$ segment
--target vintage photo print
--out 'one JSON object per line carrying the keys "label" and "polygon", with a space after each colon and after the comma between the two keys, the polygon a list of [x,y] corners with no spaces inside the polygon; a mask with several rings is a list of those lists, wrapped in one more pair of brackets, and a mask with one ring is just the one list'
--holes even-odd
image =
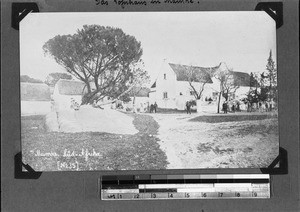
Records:
{"label": "vintage photo print", "polygon": [[276,22],[263,11],[249,12],[125,12],[81,13],[30,13],[20,22],[20,84],[22,161],[37,171],[135,170],[188,169],[233,168],[267,168],[279,154],[277,69],[276,52]]}

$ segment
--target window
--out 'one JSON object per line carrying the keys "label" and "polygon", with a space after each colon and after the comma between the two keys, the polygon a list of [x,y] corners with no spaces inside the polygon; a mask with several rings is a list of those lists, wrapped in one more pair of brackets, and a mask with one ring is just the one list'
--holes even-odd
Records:
{"label": "window", "polygon": [[214,92],[212,93],[213,97],[217,97],[219,93],[218,92]]}
{"label": "window", "polygon": [[218,95],[219,93],[218,92],[214,92],[213,91],[212,96],[213,101],[216,101],[218,99]]}
{"label": "window", "polygon": [[164,74],[164,80],[166,80],[166,74]]}
{"label": "window", "polygon": [[164,99],[168,98],[167,93],[168,92],[163,92],[163,97]]}

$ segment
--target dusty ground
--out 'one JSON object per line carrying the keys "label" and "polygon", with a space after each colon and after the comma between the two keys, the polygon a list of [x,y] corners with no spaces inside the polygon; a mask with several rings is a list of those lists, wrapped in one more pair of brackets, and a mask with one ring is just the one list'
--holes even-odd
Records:
{"label": "dusty ground", "polygon": [[203,168],[250,168],[267,167],[278,155],[279,148],[278,127],[278,123],[277,118],[271,115],[240,113],[224,115],[218,115],[197,117],[197,114],[188,115],[184,114],[161,114],[151,114],[160,126],[158,133],[161,148],[166,154],[169,162],[168,169],[179,169],[184,168],[188,169]]}

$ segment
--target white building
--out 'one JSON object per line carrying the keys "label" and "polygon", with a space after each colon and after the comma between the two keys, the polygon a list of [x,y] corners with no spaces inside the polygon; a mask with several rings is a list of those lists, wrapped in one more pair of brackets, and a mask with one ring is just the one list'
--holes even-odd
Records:
{"label": "white building", "polygon": [[50,91],[48,85],[47,85],[43,83],[33,83],[21,82],[20,84],[20,88],[21,110],[21,115],[44,115],[50,112],[51,110],[51,104]]}
{"label": "white building", "polygon": [[[166,108],[173,109],[184,110],[186,101],[195,100],[194,92],[189,83],[189,81],[186,73],[189,67],[189,66],[177,64],[169,63],[164,63],[155,82],[152,84],[151,89],[149,96],[150,100],[150,104],[156,102],[159,108]],[[228,69],[225,63],[221,63],[217,66],[211,67],[201,67],[193,66],[193,69],[197,72],[201,74],[205,79],[206,84],[205,84],[201,99],[204,104],[205,99],[211,98],[214,102],[218,99],[218,95],[220,90],[220,84],[219,80],[215,77],[217,72],[221,70],[226,70]],[[249,90],[250,79],[250,75],[248,73],[240,72],[231,72],[233,76],[233,80],[239,84],[239,88],[235,92],[230,94],[229,99],[240,99],[244,97]],[[199,90],[201,84],[196,77],[192,83],[195,88]]]}
{"label": "white building", "polygon": [[56,111],[67,110],[71,110],[71,102],[73,98],[78,104],[81,104],[83,95],[85,90],[85,85],[84,83],[80,81],[68,80],[60,79],[56,84],[54,88],[54,93],[53,91],[52,97],[54,101],[55,109]]}

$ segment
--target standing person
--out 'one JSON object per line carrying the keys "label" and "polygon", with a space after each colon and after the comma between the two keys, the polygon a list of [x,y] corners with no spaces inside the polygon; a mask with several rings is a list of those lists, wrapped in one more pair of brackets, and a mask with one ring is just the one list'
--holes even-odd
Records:
{"label": "standing person", "polygon": [[265,103],[265,109],[267,113],[269,111],[268,106],[268,102]]}
{"label": "standing person", "polygon": [[188,111],[190,115],[191,113],[192,102],[189,102],[189,104]]}
{"label": "standing person", "polygon": [[232,108],[231,106],[232,112],[235,112],[235,105],[236,104],[232,103]]}
{"label": "standing person", "polygon": [[150,113],[152,113],[154,109],[154,105],[152,103],[150,106]]}
{"label": "standing person", "polygon": [[148,101],[147,104],[147,112],[150,112],[150,106]]}
{"label": "standing person", "polygon": [[186,103],[186,111],[188,115],[188,100]]}
{"label": "standing person", "polygon": [[240,107],[240,103],[241,102],[237,101],[237,108],[236,109],[239,113],[241,111]]}
{"label": "standing person", "polygon": [[222,108],[224,112],[224,115],[226,113],[227,115],[227,102],[225,101],[222,106],[224,108]]}
{"label": "standing person", "polygon": [[154,108],[154,112],[156,113],[157,112],[157,108],[158,106],[156,102],[155,101]]}
{"label": "standing person", "polygon": [[191,114],[191,102],[187,101],[186,105],[187,109],[187,114]]}
{"label": "standing person", "polygon": [[259,102],[259,112],[262,112],[262,104],[263,103]]}

